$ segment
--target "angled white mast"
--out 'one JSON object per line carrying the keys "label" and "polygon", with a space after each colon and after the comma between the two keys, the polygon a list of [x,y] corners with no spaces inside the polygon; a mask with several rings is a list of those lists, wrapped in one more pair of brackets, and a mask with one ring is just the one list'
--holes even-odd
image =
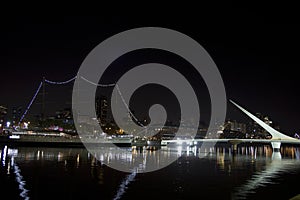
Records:
{"label": "angled white mast", "polygon": [[257,117],[246,110],[242,107],[237,104],[231,100],[228,100],[233,104],[257,123],[268,132],[272,135],[272,139],[279,140],[298,140],[294,138],[293,138],[282,133],[276,130],[270,126],[268,125]]}

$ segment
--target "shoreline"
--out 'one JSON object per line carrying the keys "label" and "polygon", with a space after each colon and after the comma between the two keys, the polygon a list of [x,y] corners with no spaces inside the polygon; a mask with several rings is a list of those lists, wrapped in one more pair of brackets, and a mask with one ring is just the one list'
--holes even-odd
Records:
{"label": "shoreline", "polygon": [[121,147],[131,147],[131,143],[127,142],[119,142],[121,141],[113,142],[102,141],[96,142],[98,141],[92,141],[83,143],[79,138],[75,138],[48,136],[20,136],[20,138],[16,138],[12,139],[7,135],[4,135],[0,136],[0,144],[5,144],[13,146],[31,146],[52,147],[74,147],[85,148],[85,146],[111,146],[115,145]]}

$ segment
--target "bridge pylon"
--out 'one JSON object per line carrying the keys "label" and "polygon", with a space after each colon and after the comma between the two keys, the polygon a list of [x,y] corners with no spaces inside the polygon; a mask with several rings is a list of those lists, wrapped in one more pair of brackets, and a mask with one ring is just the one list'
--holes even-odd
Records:
{"label": "bridge pylon", "polygon": [[229,101],[233,104],[238,108],[244,113],[247,115],[258,124],[263,128],[269,133],[270,133],[272,137],[271,142],[272,147],[274,151],[279,151],[280,149],[281,144],[281,140],[288,141],[293,141],[291,142],[298,140],[292,137],[286,135],[276,130],[270,126],[254,115],[248,111],[231,100]]}

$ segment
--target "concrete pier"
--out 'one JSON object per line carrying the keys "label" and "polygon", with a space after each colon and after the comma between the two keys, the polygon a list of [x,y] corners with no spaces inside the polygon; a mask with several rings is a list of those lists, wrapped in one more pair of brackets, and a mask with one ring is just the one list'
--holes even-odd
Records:
{"label": "concrete pier", "polygon": [[281,143],[282,142],[271,142],[272,147],[274,152],[279,152],[280,151]]}

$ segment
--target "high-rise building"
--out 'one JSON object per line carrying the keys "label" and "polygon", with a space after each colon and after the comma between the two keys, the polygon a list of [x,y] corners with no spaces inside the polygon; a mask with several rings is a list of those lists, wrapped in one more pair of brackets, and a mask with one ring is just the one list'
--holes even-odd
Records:
{"label": "high-rise building", "polygon": [[[255,122],[251,120],[248,124],[247,127],[247,132],[251,137],[262,138],[266,138],[270,137],[270,134],[263,128],[258,124]],[[263,121],[268,125],[278,130],[279,130],[279,126],[275,124],[274,123],[269,117],[264,115],[260,113],[256,113],[256,117]]]}
{"label": "high-rise building", "polygon": [[246,130],[246,125],[247,124],[238,122],[235,120],[226,120],[220,131],[219,130],[220,134],[219,137],[222,138],[245,138],[246,136],[247,128]]}
{"label": "high-rise building", "polygon": [[7,113],[7,108],[3,106],[0,105],[0,132],[1,134],[5,125],[4,124],[5,120],[4,119]]}
{"label": "high-rise building", "polygon": [[16,106],[18,107],[13,107],[12,110],[12,123],[13,125],[17,125],[22,115],[22,107],[20,106]]}
{"label": "high-rise building", "polygon": [[233,131],[237,131],[242,133],[246,133],[247,131],[247,127],[245,123],[240,123],[235,120],[227,120],[224,125],[224,129]]}
{"label": "high-rise building", "polygon": [[96,111],[97,117],[99,120],[101,126],[105,126],[109,123],[111,123],[111,113],[109,103],[107,97],[103,96],[100,96],[100,98],[97,98],[96,101]]}

